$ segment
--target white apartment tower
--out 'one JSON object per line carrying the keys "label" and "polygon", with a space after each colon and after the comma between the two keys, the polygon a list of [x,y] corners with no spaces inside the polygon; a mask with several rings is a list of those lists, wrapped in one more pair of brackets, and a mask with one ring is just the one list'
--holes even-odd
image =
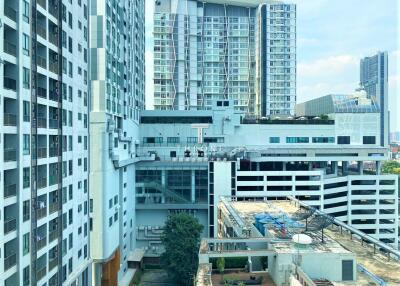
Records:
{"label": "white apartment tower", "polygon": [[89,257],[88,132],[88,0],[37,0],[0,0],[0,205],[0,285],[91,285],[91,261]]}
{"label": "white apartment tower", "polygon": [[91,244],[91,256],[93,260],[93,285],[128,285],[133,275],[133,269],[128,269],[127,257],[134,248],[134,216],[135,212],[134,205],[134,164],[136,160],[136,138],[138,138],[139,111],[144,108],[144,1],[134,0],[92,0],[90,10],[90,62],[91,71],[90,152],[90,214],[92,239]]}
{"label": "white apartment tower", "polygon": [[227,99],[233,100],[236,110],[260,116],[283,114],[293,114],[296,98],[296,5],[274,1],[234,1],[212,0],[203,1],[191,0],[158,0],[155,7],[154,24],[154,109],[173,110],[211,109],[214,101]]}

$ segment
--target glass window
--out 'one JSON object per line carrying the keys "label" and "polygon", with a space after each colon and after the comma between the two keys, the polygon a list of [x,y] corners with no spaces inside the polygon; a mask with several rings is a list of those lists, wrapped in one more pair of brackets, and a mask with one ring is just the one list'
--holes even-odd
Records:
{"label": "glass window", "polygon": [[375,136],[363,136],[363,144],[376,144],[376,140]]}
{"label": "glass window", "polygon": [[27,89],[31,88],[30,87],[30,70],[24,67],[23,70],[23,87]]}
{"label": "glass window", "polygon": [[29,155],[30,153],[30,135],[28,134],[24,134],[23,137],[23,155]]}
{"label": "glass window", "polygon": [[29,232],[23,235],[23,255],[25,255],[29,253],[30,249],[30,234]]}
{"label": "glass window", "polygon": [[29,3],[25,0],[23,2],[23,20],[27,23],[29,23],[29,14],[30,14],[29,12],[30,8]]}
{"label": "glass window", "polygon": [[196,137],[187,137],[187,143],[197,143],[198,142],[198,138]]}
{"label": "glass window", "polygon": [[286,143],[309,143],[309,137],[286,137]]}
{"label": "glass window", "polygon": [[25,122],[29,122],[30,120],[30,102],[26,101],[23,101],[23,121]]}
{"label": "glass window", "polygon": [[30,187],[30,169],[29,167],[25,167],[24,169],[23,167],[23,188],[27,188]]}
{"label": "glass window", "polygon": [[167,137],[167,143],[179,144],[178,143],[180,142],[180,138],[178,137]]}
{"label": "glass window", "polygon": [[335,142],[335,138],[333,137],[312,137],[312,143],[333,143]]}
{"label": "glass window", "polygon": [[30,216],[30,202],[31,201],[27,200],[23,202],[23,220],[24,222],[28,220],[29,220]]}
{"label": "glass window", "polygon": [[270,137],[269,139],[269,143],[280,143],[280,137]]}
{"label": "glass window", "polygon": [[337,144],[350,144],[350,136],[338,136],[337,139]]}
{"label": "glass window", "polygon": [[29,56],[29,36],[25,34],[23,34],[23,43],[22,41],[23,49],[23,54]]}

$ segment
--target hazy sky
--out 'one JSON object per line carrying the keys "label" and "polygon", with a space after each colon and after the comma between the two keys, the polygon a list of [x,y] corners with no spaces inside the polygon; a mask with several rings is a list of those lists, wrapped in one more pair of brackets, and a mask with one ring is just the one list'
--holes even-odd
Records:
{"label": "hazy sky", "polygon": [[[358,87],[359,79],[359,62],[361,57],[373,55],[377,51],[389,51],[389,108],[391,112],[391,129],[400,131],[400,79],[400,38],[399,29],[400,1],[396,0],[290,0],[288,2],[297,4],[297,100],[301,102],[331,93],[351,93]],[[153,73],[153,34],[152,36],[154,0],[146,0],[146,99],[148,108],[152,108],[153,102],[153,89],[152,85]]]}

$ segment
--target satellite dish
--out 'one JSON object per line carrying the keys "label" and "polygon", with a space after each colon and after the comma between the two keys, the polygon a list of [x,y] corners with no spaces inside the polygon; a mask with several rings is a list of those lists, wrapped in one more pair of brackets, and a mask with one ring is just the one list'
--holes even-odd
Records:
{"label": "satellite dish", "polygon": [[295,234],[294,236],[293,234],[292,240],[294,243],[302,245],[310,245],[312,242],[312,238],[309,236],[305,234]]}

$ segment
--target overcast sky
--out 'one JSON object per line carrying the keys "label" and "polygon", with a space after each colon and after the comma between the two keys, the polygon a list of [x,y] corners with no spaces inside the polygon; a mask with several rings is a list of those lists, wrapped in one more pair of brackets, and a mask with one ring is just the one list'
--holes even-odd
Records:
{"label": "overcast sky", "polygon": [[[400,44],[399,25],[400,6],[396,0],[292,0],[288,2],[297,4],[297,96],[298,102],[302,102],[331,93],[351,93],[358,87],[359,79],[359,64],[360,58],[372,55],[378,51],[389,51],[389,108],[391,112],[391,124],[392,130],[400,131]],[[153,101],[153,37],[152,33],[154,4],[154,0],[146,0],[146,102],[147,108],[152,109]]]}

